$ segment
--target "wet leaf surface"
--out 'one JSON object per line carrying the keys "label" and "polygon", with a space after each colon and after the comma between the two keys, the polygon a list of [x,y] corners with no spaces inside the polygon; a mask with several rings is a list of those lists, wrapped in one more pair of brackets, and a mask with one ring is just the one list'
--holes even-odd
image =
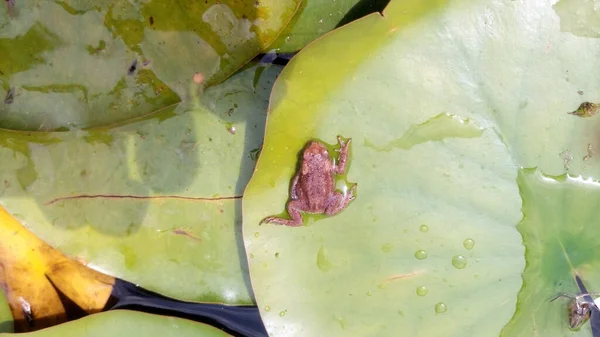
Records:
{"label": "wet leaf surface", "polygon": [[[504,336],[591,336],[589,325],[570,332],[565,302],[548,301],[560,291],[577,293],[573,272],[580,271],[591,292],[600,289],[596,240],[600,232],[596,223],[595,191],[598,184],[598,117],[572,115],[585,102],[599,102],[600,82],[596,78],[600,40],[580,37],[564,31],[563,17],[553,2],[481,1],[392,1],[382,16],[372,15],[336,31],[302,50],[285,69],[274,88],[263,153],[244,197],[244,235],[255,295],[268,331],[281,336],[325,334],[332,336],[394,336],[401,330],[412,336],[453,335]],[[264,217],[284,212],[299,153],[307,141],[316,138],[333,145],[336,135],[353,138],[349,171],[337,180],[338,189],[357,182],[357,198],[337,216],[305,216],[305,226],[297,228],[259,224]],[[566,7],[577,20],[577,7]]]}

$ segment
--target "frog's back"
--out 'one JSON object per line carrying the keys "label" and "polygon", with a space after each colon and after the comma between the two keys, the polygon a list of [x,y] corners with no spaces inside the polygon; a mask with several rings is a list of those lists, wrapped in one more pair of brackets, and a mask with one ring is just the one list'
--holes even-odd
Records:
{"label": "frog's back", "polygon": [[307,208],[304,212],[319,213],[323,213],[329,198],[334,193],[334,177],[332,169],[324,169],[322,170],[315,170],[307,173],[301,176],[301,188],[302,194],[301,199],[304,199]]}

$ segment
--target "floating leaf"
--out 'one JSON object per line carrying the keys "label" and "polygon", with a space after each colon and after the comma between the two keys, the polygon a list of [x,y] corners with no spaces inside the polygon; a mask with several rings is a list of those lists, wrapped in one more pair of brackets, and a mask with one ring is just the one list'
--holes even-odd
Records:
{"label": "floating leaf", "polygon": [[[600,68],[600,40],[580,37],[561,31],[561,21],[551,1],[432,1],[392,0],[382,16],[372,15],[335,31],[304,49],[290,62],[274,87],[265,142],[255,173],[244,195],[244,234],[255,295],[268,331],[274,335],[395,336],[399,331],[412,336],[456,335],[483,336],[591,336],[588,324],[578,332],[569,332],[566,303],[548,301],[559,292],[577,293],[572,270],[580,270],[591,292],[600,289],[596,238],[600,233],[596,221],[595,192],[599,170],[598,117],[582,118],[568,114],[584,102],[599,102],[600,83],[594,75]],[[353,138],[348,176],[338,177],[338,188],[357,182],[357,198],[344,211],[334,217],[305,216],[305,226],[296,228],[260,223],[261,218],[284,211],[299,153],[308,140],[316,138],[333,145],[336,135]]]}

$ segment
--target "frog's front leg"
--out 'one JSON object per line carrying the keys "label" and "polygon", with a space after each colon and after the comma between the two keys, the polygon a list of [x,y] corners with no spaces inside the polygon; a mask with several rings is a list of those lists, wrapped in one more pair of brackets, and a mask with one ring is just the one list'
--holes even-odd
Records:
{"label": "frog's front leg", "polygon": [[346,208],[351,201],[355,199],[355,195],[354,194],[356,190],[356,184],[345,194],[340,193],[342,192],[337,191],[331,196],[327,206],[325,209],[324,213],[329,216],[335,215]]}
{"label": "frog's front leg", "polygon": [[338,174],[343,174],[345,171],[347,161],[348,153],[348,147],[352,139],[350,137],[345,143],[340,136],[337,137],[340,148],[340,149],[335,151],[339,151],[338,161],[337,162],[334,168],[335,173]]}
{"label": "frog's front leg", "polygon": [[300,208],[302,208],[303,204],[300,200],[293,200],[288,203],[287,209],[289,214],[292,219],[286,219],[272,216],[266,218],[261,221],[261,223],[274,223],[287,226],[292,226],[294,227],[303,225],[303,220],[300,212]]}

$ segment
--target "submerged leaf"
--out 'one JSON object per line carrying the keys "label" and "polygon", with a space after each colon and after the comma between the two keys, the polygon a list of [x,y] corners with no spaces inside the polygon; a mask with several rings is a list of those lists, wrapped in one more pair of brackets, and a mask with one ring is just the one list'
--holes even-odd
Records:
{"label": "submerged leaf", "polygon": [[[71,256],[85,260],[91,267],[168,296],[184,300],[235,303],[253,303],[241,243],[241,196],[254,167],[251,151],[261,146],[268,96],[272,83],[281,68],[255,66],[208,90],[190,106],[183,105],[163,111],[149,119],[105,129],[60,133],[0,132],[0,202],[38,236]],[[237,128],[235,135],[228,132],[228,124]],[[256,84],[254,75],[260,69],[261,75]]]}
{"label": "submerged leaf", "polygon": [[[114,1],[91,2],[80,0],[65,1],[21,1],[7,2],[13,11],[0,11],[0,97],[7,97],[0,104],[0,128],[31,130],[77,129],[111,124],[150,114],[196,95],[206,86],[221,82],[246,63],[272,42],[289,21],[300,4],[300,0],[225,1],[172,1],[156,0],[140,2]],[[198,73],[203,79],[198,81]]]}

